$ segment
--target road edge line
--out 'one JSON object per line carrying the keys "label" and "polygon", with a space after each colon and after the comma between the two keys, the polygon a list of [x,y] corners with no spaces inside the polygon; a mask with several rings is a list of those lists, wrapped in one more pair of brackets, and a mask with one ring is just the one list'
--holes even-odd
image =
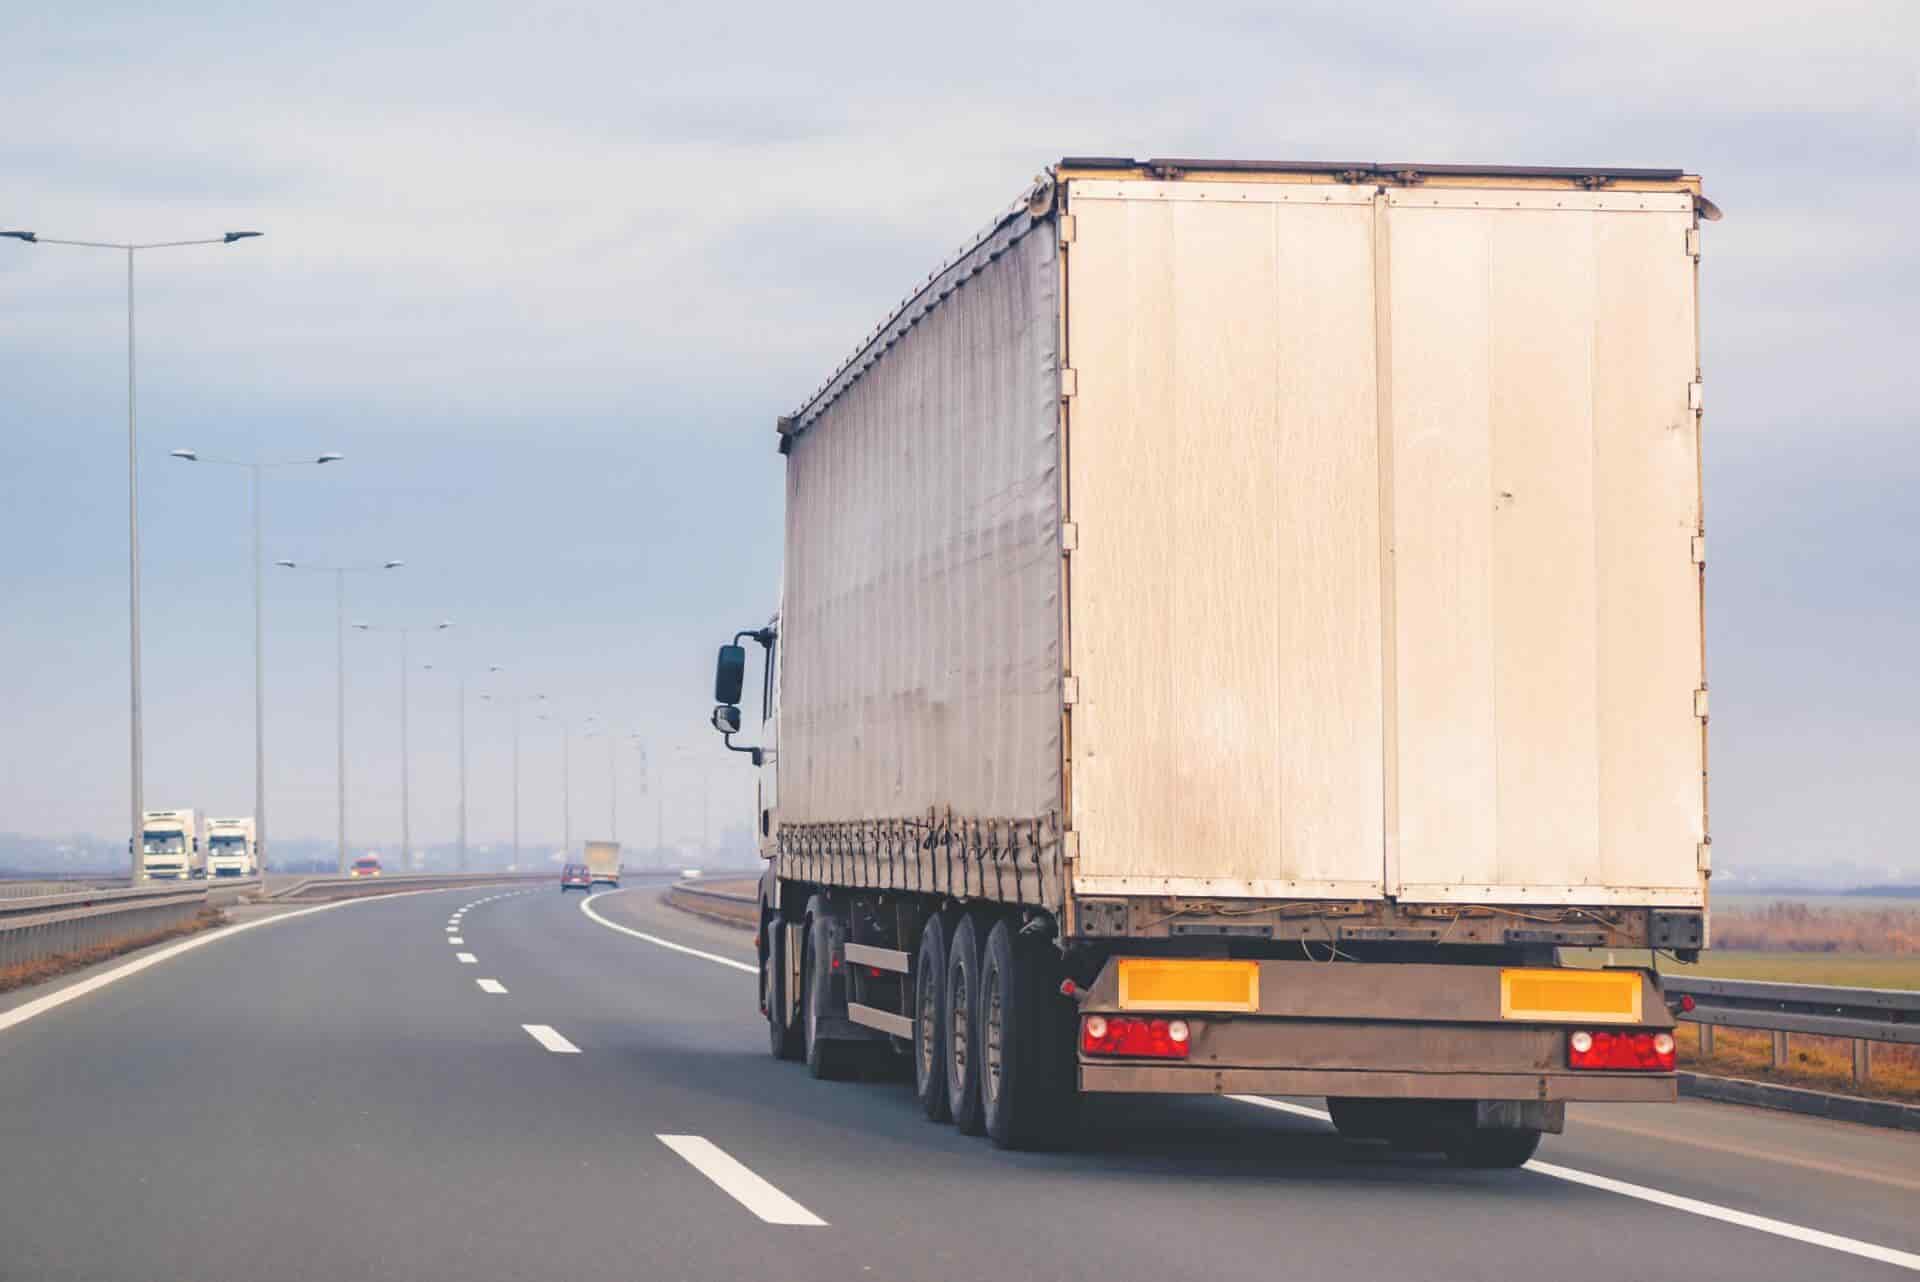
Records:
{"label": "road edge line", "polygon": [[4,1032],[52,1010],[169,959],[243,932],[329,910],[360,904],[387,901],[424,894],[445,893],[443,887],[338,900],[230,925],[200,934],[0,1013],[0,1032]]}
{"label": "road edge line", "polygon": [[[1920,1255],[1700,1200],[1638,1184],[1534,1159],[1520,1168],[1533,1173],[1765,1233],[1920,1272]],[[1332,1122],[1329,1113],[1306,1106],[1250,1095],[1231,1095],[1226,1098],[1280,1112]]]}
{"label": "road edge line", "polygon": [[589,895],[579,903],[580,909],[588,918],[605,927],[659,946],[663,948],[693,956],[757,976],[759,967],[684,945],[612,922],[591,908],[593,901],[605,894],[622,893],[618,891],[607,891]]}

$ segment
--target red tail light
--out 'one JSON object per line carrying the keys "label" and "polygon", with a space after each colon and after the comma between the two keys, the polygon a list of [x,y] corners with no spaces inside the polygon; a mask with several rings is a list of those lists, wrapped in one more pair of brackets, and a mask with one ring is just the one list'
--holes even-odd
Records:
{"label": "red tail light", "polygon": [[1175,1059],[1187,1059],[1190,1047],[1190,1030],[1186,1020],[1150,1019],[1122,1016],[1091,1015],[1082,1021],[1081,1047],[1086,1054]]}
{"label": "red tail light", "polygon": [[1569,1067],[1574,1069],[1673,1072],[1676,1063],[1674,1038],[1667,1032],[1599,1031],[1578,1030],[1569,1035],[1568,1052]]}

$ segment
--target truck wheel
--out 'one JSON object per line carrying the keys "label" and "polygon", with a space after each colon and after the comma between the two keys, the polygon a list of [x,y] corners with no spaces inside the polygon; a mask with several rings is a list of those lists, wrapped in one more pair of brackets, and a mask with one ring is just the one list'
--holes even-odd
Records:
{"label": "truck wheel", "polygon": [[980,954],[976,927],[972,916],[962,917],[952,937],[945,975],[945,1010],[946,1090],[950,1115],[962,1133],[976,1135],[985,1131],[980,1084],[980,1059],[976,1042]]}
{"label": "truck wheel", "polygon": [[840,1080],[848,1075],[848,1057],[843,1046],[820,1035],[819,1018],[830,1005],[832,980],[831,959],[832,945],[827,908],[824,899],[816,896],[813,902],[814,913],[809,920],[807,950],[803,966],[804,983],[802,1020],[806,1063],[811,1075],[819,1080]]}
{"label": "truck wheel", "polygon": [[985,1130],[997,1147],[1019,1149],[1056,1146],[1069,1131],[1077,1096],[1065,1051],[1071,1046],[1071,1036],[1060,1014],[1052,960],[1042,946],[1018,937],[1009,922],[1001,919],[990,931],[981,963],[976,1023],[981,1096]]}
{"label": "truck wheel", "polygon": [[913,1058],[915,1093],[921,1109],[930,1120],[941,1123],[952,1119],[947,1087],[945,986],[948,964],[946,922],[936,914],[925,922],[914,970],[915,1003]]}
{"label": "truck wheel", "polygon": [[803,1048],[803,1036],[801,1027],[788,1024],[786,1018],[787,1003],[786,988],[787,965],[785,924],[779,917],[771,917],[763,927],[765,944],[761,968],[761,993],[769,1028],[770,1051],[777,1060],[800,1060]]}
{"label": "truck wheel", "polygon": [[1418,1130],[1418,1120],[1406,1100],[1362,1098],[1329,1098],[1326,1102],[1334,1126],[1341,1137],[1350,1141],[1390,1141]]}
{"label": "truck wheel", "polygon": [[1521,1166],[1532,1158],[1540,1143],[1542,1132],[1535,1130],[1514,1129],[1500,1130],[1469,1129],[1462,1135],[1450,1136],[1444,1150],[1447,1157],[1454,1165],[1484,1169],[1509,1169]]}

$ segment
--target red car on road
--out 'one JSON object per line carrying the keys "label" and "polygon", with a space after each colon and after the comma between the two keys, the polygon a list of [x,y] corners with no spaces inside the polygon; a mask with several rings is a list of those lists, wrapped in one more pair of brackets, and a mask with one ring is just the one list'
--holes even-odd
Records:
{"label": "red car on road", "polygon": [[592,888],[593,880],[590,868],[584,864],[568,864],[563,867],[561,878],[561,889],[564,894],[568,889],[578,888],[589,892]]}

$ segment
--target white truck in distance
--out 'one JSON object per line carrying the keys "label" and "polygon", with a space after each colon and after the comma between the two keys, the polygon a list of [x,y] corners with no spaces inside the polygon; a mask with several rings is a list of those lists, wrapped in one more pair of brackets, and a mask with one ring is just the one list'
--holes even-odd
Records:
{"label": "white truck in distance", "polygon": [[[1015,1148],[1057,1143],[1085,1093],[1244,1093],[1326,1097],[1339,1131],[1488,1167],[1523,1163],[1573,1101],[1660,1102],[1676,1098],[1674,1025],[1650,952],[1690,959],[1707,943],[1706,717],[1697,288],[1703,221],[1720,215],[1683,170],[1518,168],[1091,158],[1060,162],[909,298],[776,431],[785,472],[783,596],[772,624],[743,630],[720,653],[713,725],[759,769],[761,1003],[773,1053],[835,1077],[890,1055],[909,1060],[925,1114]],[[740,744],[747,642],[757,645],[760,722]],[[1598,970],[1562,964],[1561,947],[1614,950],[1629,964]]]}
{"label": "white truck in distance", "polygon": [[185,880],[205,876],[205,856],[197,811],[190,809],[145,811],[143,817],[142,850],[143,869],[148,878]]}
{"label": "white truck in distance", "polygon": [[255,821],[253,817],[235,818],[211,818],[207,819],[206,850],[207,875],[212,878],[239,878],[255,876],[259,870]]}
{"label": "white truck in distance", "polygon": [[621,860],[621,848],[617,841],[586,841],[584,855],[593,884],[609,884],[616,887],[620,886]]}

